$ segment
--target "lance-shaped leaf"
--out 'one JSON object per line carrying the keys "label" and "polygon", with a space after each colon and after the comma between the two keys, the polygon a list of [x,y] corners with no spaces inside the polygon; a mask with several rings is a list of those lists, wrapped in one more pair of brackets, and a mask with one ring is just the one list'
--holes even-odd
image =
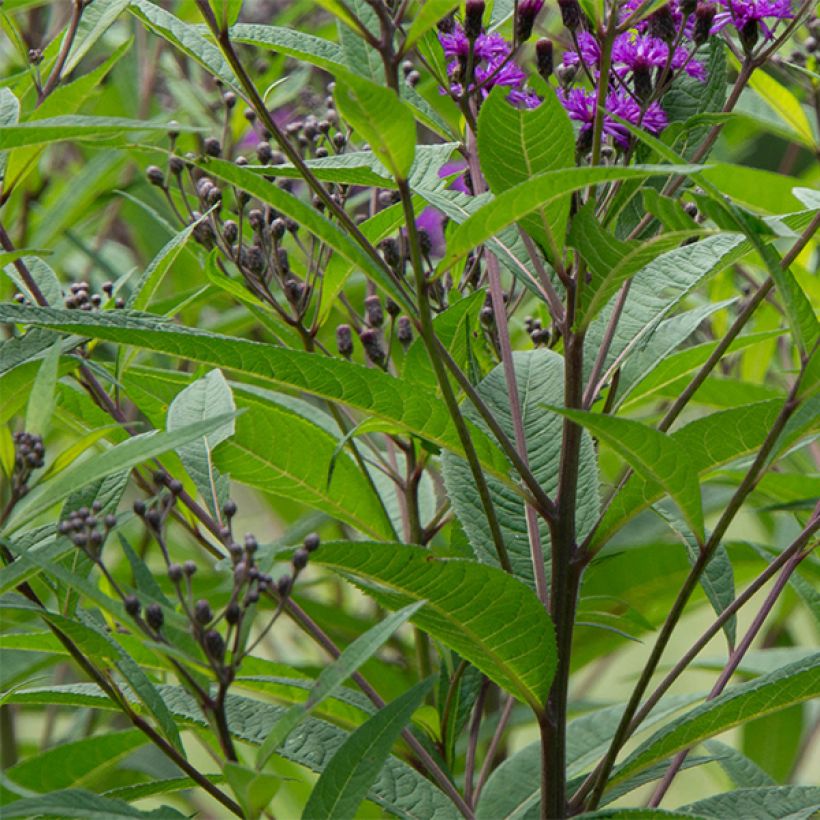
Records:
{"label": "lance-shaped leaf", "polygon": [[636,472],[658,483],[674,499],[699,542],[703,541],[704,525],[702,505],[697,473],[686,451],[671,437],[645,425],[633,420],[552,406],[547,406],[549,410],[563,415],[583,426],[621,455]]}
{"label": "lance-shaped leaf", "polygon": [[808,785],[793,785],[777,786],[773,785],[768,787],[747,788],[715,795],[681,807],[681,811],[718,820],[732,817],[759,820],[808,820],[816,817],[820,809],[820,788]]}
{"label": "lance-shaped leaf", "polygon": [[[505,92],[497,86],[482,105],[478,123],[478,148],[482,171],[491,190],[497,194],[546,171],[575,167],[575,140],[572,126],[566,112],[555,94],[548,93],[539,107],[533,110],[515,108],[507,102]],[[570,196],[566,195],[522,220],[522,226],[553,254],[561,252],[570,206]]]}
{"label": "lance-shaped leaf", "polygon": [[399,544],[387,544],[337,542],[323,545],[313,559],[346,577],[386,607],[396,610],[415,601],[426,600],[427,604],[412,618],[414,624],[455,651],[500,686],[539,711],[543,709],[554,672],[556,655],[554,632],[551,620],[533,592],[522,583],[496,568],[467,561],[438,559],[425,549]]}
{"label": "lance-shaped leaf", "polygon": [[398,628],[409,620],[426,602],[418,601],[390,615],[352,642],[342,653],[336,661],[322,670],[305,703],[292,706],[274,726],[257,753],[256,766],[259,770],[295,727],[318,705],[326,698],[332,695],[343,682],[360,668],[363,663],[369,659]]}
{"label": "lance-shaped leaf", "polygon": [[[474,213],[454,231],[448,243],[447,253],[438,266],[440,272],[450,268],[478,245],[487,242],[509,225],[519,221],[540,208],[544,208],[561,199],[567,194],[593,184],[624,179],[641,179],[656,175],[688,174],[698,170],[702,166],[690,165],[649,165],[628,167],[593,167],[569,168],[545,172],[504,191]],[[556,241],[563,244],[564,236],[556,237]]]}
{"label": "lance-shaped leaf", "polygon": [[177,810],[167,806],[149,811],[143,811],[134,807],[123,801],[105,797],[83,789],[66,789],[32,797],[28,797],[3,805],[3,818],[22,818],[36,816],[53,816],[105,820],[130,820],[134,818],[142,818],[146,820],[184,820],[186,816]]}
{"label": "lance-shaped leaf", "polygon": [[428,678],[405,692],[373,716],[347,738],[327,765],[313,789],[302,815],[303,820],[323,820],[327,818],[340,818],[353,817],[386,760],[392,746],[431,687],[434,678]]}
{"label": "lance-shaped leaf", "polygon": [[[383,419],[457,453],[464,453],[459,438],[446,408],[429,393],[418,389],[414,382],[395,378],[383,372],[338,359],[318,357],[312,354],[188,328],[142,314],[136,315],[123,311],[95,313],[1,304],[0,321],[30,323],[144,348],[253,375],[280,386],[304,391],[315,396],[359,409],[371,416]],[[492,474],[509,482],[510,464],[491,440],[474,426],[470,425],[473,442],[482,465]]]}
{"label": "lance-shaped leaf", "polygon": [[662,728],[635,750],[611,778],[610,785],[622,782],[633,774],[684,749],[751,719],[773,713],[792,705],[820,696],[820,652],[792,663],[770,674],[730,689],[718,697],[703,704]]}
{"label": "lance-shaped leaf", "polygon": [[365,140],[370,144],[371,149],[396,178],[405,179],[413,163],[415,152],[415,121],[412,110],[402,101],[392,89],[369,81],[350,73],[337,73],[337,82],[334,94],[337,109],[346,122]]}

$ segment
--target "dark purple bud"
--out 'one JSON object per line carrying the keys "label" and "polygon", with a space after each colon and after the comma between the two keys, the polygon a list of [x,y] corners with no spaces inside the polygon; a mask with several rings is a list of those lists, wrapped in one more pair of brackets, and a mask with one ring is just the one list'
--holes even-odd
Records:
{"label": "dark purple bud", "polygon": [[146,621],[150,627],[156,631],[158,631],[162,628],[164,621],[164,614],[162,609],[157,603],[152,603],[147,606],[145,612]]}
{"label": "dark purple bud", "polygon": [[541,38],[536,43],[536,66],[539,74],[545,81],[552,75],[554,66],[553,45],[552,41],[546,38]]}
{"label": "dark purple bud", "polygon": [[543,0],[520,0],[517,11],[516,26],[516,36],[519,43],[525,42],[530,38],[536,18],[543,6]]}
{"label": "dark purple bud", "polygon": [[374,328],[382,327],[384,321],[384,314],[381,302],[379,296],[374,294],[365,298],[365,316],[367,324]]}
{"label": "dark purple bud", "polygon": [[716,6],[710,2],[698,2],[695,14],[695,23],[693,35],[693,40],[696,45],[700,46],[707,42],[711,34],[711,30],[716,12]]}
{"label": "dark purple bud", "polygon": [[292,563],[296,571],[301,571],[306,567],[309,559],[309,551],[304,547],[299,547],[294,553],[292,557]]}
{"label": "dark purple bud", "polygon": [[744,51],[747,56],[751,56],[758,41],[759,37],[759,26],[757,20],[750,18],[739,30],[739,38],[743,47]]}
{"label": "dark purple bud", "polygon": [[168,484],[168,488],[172,495],[178,497],[183,491],[183,485],[181,481],[177,479],[171,479]]}
{"label": "dark purple bud", "polygon": [[209,156],[215,157],[219,157],[221,153],[221,145],[218,139],[213,137],[209,137],[204,140],[203,145],[204,153]]}
{"label": "dark purple bud", "polygon": [[206,649],[211,656],[220,663],[223,659],[225,650],[225,646],[224,641],[220,633],[215,630],[209,630],[205,633],[204,640]]}
{"label": "dark purple bud", "polygon": [[237,624],[239,622],[241,615],[241,609],[238,603],[232,600],[225,609],[225,617],[228,624],[233,625]]}
{"label": "dark purple bud", "polygon": [[249,533],[244,536],[244,544],[245,550],[248,555],[252,555],[255,554],[258,548],[258,543],[256,538],[253,534]]}
{"label": "dark purple bud", "polygon": [[136,596],[132,595],[127,595],[124,599],[124,606],[126,611],[130,616],[135,618],[139,615],[140,609],[140,603]]}
{"label": "dark purple bud", "polygon": [[389,237],[381,242],[380,245],[383,257],[386,263],[392,268],[396,267],[401,262],[401,255],[398,241],[394,237]]}
{"label": "dark purple bud", "polygon": [[233,518],[237,511],[237,506],[234,500],[227,500],[223,506],[223,513],[228,519]]}
{"label": "dark purple bud", "polygon": [[238,226],[236,222],[232,220],[226,220],[223,226],[223,232],[225,240],[229,244],[233,244],[238,237]]}
{"label": "dark purple bud", "polygon": [[188,578],[192,577],[197,571],[197,565],[191,560],[186,560],[183,565],[183,570],[185,574]]}
{"label": "dark purple bud", "polygon": [[162,170],[157,165],[152,165],[147,168],[146,173],[147,178],[150,183],[158,187],[163,187],[165,183],[165,176]]}
{"label": "dark purple bud", "polygon": [[633,72],[633,82],[635,94],[639,101],[644,102],[648,100],[651,96],[653,91],[653,84],[651,72],[648,66],[640,65],[642,66],[636,66]]}
{"label": "dark purple bud", "polygon": [[183,569],[179,564],[173,563],[168,566],[168,576],[172,583],[177,584],[182,580],[183,576]]}
{"label": "dark purple bud", "polygon": [[320,545],[320,536],[316,533],[310,533],[304,538],[303,543],[304,549],[311,553],[317,550]]}
{"label": "dark purple bud", "polygon": [[561,13],[563,23],[565,27],[571,31],[576,30],[581,23],[582,13],[578,0],[558,0],[559,9]]}
{"label": "dark purple bud", "polygon": [[407,348],[413,340],[413,333],[411,320],[406,316],[400,316],[397,322],[396,329],[396,334],[399,341],[403,347]]}
{"label": "dark purple bud", "polygon": [[483,0],[467,0],[465,9],[464,20],[464,31],[469,40],[474,40],[481,34],[483,17],[485,10],[485,4]]}
{"label": "dark purple bud", "polygon": [[287,597],[292,589],[293,581],[292,576],[285,574],[278,579],[276,584],[277,592],[280,597]]}
{"label": "dark purple bud", "polygon": [[361,331],[359,337],[362,344],[369,359],[375,364],[380,366],[384,364],[385,358],[385,352],[382,346],[380,335],[377,331],[369,328]]}
{"label": "dark purple bud", "polygon": [[136,499],[133,504],[133,510],[136,515],[140,517],[144,517],[146,513],[146,507],[145,503],[140,499]]}
{"label": "dark purple bud", "polygon": [[353,350],[353,339],[351,327],[345,323],[337,327],[336,332],[336,340],[338,353],[346,358],[351,357]]}
{"label": "dark purple bud", "polygon": [[209,602],[204,599],[199,599],[194,606],[194,616],[197,622],[201,625],[206,625],[213,619],[213,614]]}
{"label": "dark purple bud", "polygon": [[675,38],[677,33],[675,20],[669,5],[664,5],[651,15],[648,19],[650,35],[658,38],[667,43],[671,43]]}
{"label": "dark purple bud", "polygon": [[105,515],[104,520],[104,524],[107,529],[113,529],[117,524],[117,518],[115,514],[111,513]]}

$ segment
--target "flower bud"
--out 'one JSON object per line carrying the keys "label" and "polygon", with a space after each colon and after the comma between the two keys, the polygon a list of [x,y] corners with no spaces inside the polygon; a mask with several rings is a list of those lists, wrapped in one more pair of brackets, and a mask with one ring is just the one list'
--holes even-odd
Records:
{"label": "flower bud", "polygon": [[140,612],[140,603],[136,596],[132,595],[127,595],[124,599],[124,606],[126,611],[131,617],[136,618]]}
{"label": "flower bud", "polygon": [[183,567],[184,574],[189,578],[193,577],[197,570],[197,565],[191,560],[185,560]]}
{"label": "flower bud", "polygon": [[164,614],[162,609],[157,603],[152,603],[147,606],[145,612],[146,621],[150,627],[156,631],[158,631],[162,628],[164,621]]}
{"label": "flower bud", "polygon": [[307,552],[311,553],[317,550],[320,545],[320,536],[316,533],[310,533],[303,539],[303,546]]}
{"label": "flower bud", "polygon": [[391,268],[395,267],[401,262],[401,256],[398,242],[394,237],[389,237],[380,243],[380,246],[384,260]]}
{"label": "flower bud", "polygon": [[346,358],[351,357],[353,350],[353,342],[352,331],[349,325],[344,324],[337,326],[336,333],[336,340],[338,353]]}
{"label": "flower bud", "polygon": [[292,557],[292,564],[297,571],[303,570],[307,565],[309,558],[309,553],[307,549],[303,547],[299,547],[294,553]]}
{"label": "flower bud", "polygon": [[474,40],[481,34],[483,17],[485,10],[485,4],[483,0],[467,0],[465,9],[464,22],[464,31],[469,40]]}
{"label": "flower bud", "polygon": [[710,2],[698,2],[695,13],[695,24],[693,34],[693,40],[696,45],[700,46],[707,42],[711,33],[711,29],[716,13],[716,8],[714,4]]}
{"label": "flower bud", "polygon": [[386,357],[385,352],[382,346],[379,333],[375,330],[367,328],[361,331],[359,337],[368,358],[375,364],[379,366],[383,365]]}
{"label": "flower bud", "polygon": [[405,349],[413,342],[413,332],[411,320],[406,316],[400,316],[397,322],[396,331],[397,339]]}
{"label": "flower bud", "polygon": [[162,170],[157,165],[151,165],[146,170],[146,177],[151,184],[162,188],[165,184],[165,176]]}
{"label": "flower bud", "polygon": [[279,596],[284,598],[288,596],[292,588],[293,581],[291,576],[286,574],[279,578],[276,585]]}
{"label": "flower bud", "polygon": [[223,506],[223,513],[228,519],[233,518],[237,511],[237,506],[235,501],[229,499]]}
{"label": "flower bud", "polygon": [[218,139],[213,137],[209,137],[204,140],[203,145],[204,153],[209,156],[214,157],[219,157],[221,153],[221,145]]}
{"label": "flower bud", "polygon": [[535,20],[540,11],[543,6],[543,0],[520,0],[517,10],[516,25],[516,37],[519,43],[526,42],[531,36]]}
{"label": "flower bud", "polygon": [[746,55],[750,57],[758,41],[759,37],[759,26],[757,20],[750,18],[739,30],[739,39]]}
{"label": "flower bud", "polygon": [[539,74],[546,82],[552,74],[554,66],[553,47],[552,41],[546,38],[541,38],[536,43],[536,66]]}
{"label": "flower bud", "polygon": [[221,663],[223,659],[225,651],[225,646],[224,641],[220,633],[215,630],[209,630],[205,633],[204,640],[206,649],[213,658]]}
{"label": "flower bud", "polygon": [[661,7],[648,17],[649,31],[650,35],[659,39],[667,43],[671,43],[676,38],[676,24],[670,7],[668,4]]}
{"label": "flower bud", "polygon": [[206,625],[213,619],[213,614],[209,602],[205,598],[197,601],[194,607],[194,616],[197,622],[201,625]]}
{"label": "flower bud", "polygon": [[382,327],[384,320],[384,314],[379,296],[374,294],[365,298],[365,315],[367,324],[374,328]]}
{"label": "flower bud", "polygon": [[236,601],[231,601],[227,606],[225,610],[225,618],[228,624],[235,625],[239,622],[241,615],[241,609],[239,605]]}
{"label": "flower bud", "polygon": [[561,13],[563,23],[565,27],[571,31],[575,31],[580,24],[582,15],[581,9],[578,0],[558,0],[559,9]]}

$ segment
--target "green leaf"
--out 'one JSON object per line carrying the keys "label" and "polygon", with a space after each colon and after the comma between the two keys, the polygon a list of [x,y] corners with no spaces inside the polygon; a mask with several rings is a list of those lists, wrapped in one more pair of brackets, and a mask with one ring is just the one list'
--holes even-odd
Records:
{"label": "green leaf", "polygon": [[730,689],[714,699],[705,703],[672,722],[657,732],[632,753],[613,775],[609,785],[621,782],[631,775],[686,748],[729,729],[752,718],[769,714],[820,695],[820,652],[807,658],[788,665],[770,674]]}
{"label": "green leaf", "polygon": [[[559,402],[563,399],[564,381],[563,358],[550,350],[514,351],[513,357],[530,467],[546,494],[553,496],[557,489],[561,451],[561,420],[543,409],[544,402]],[[443,458],[443,474],[449,497],[477,558],[484,563],[498,565],[498,559],[480,499],[466,461],[447,452]],[[489,477],[488,485],[515,576],[533,587],[534,577],[523,499],[510,488]],[[584,432],[580,452],[576,523],[582,538],[591,528],[599,516],[599,498],[597,460],[591,436]],[[477,391],[508,435],[513,438],[513,425],[503,365],[498,365],[477,387]],[[549,564],[551,538],[549,528],[540,520],[539,527],[543,551]],[[466,417],[482,428],[483,424],[472,405],[465,402],[464,411]]]}
{"label": "green leaf", "polygon": [[[410,766],[397,758],[389,757],[379,773],[368,795],[368,799],[383,807],[390,813],[406,820],[434,817],[438,820],[457,820],[460,816],[448,798],[429,781]],[[305,720],[304,731],[286,740],[280,751],[280,755],[316,771],[322,771],[347,737],[346,733],[332,724],[310,717]],[[253,744],[260,744],[285,710],[266,702],[230,694],[226,698],[227,722],[234,737]],[[7,702],[55,704],[119,710],[94,684],[69,684],[13,691]],[[197,703],[179,687],[161,685],[160,690],[170,711],[182,722],[201,727],[208,726]]]}
{"label": "green leaf", "polygon": [[397,609],[415,601],[426,600],[427,604],[412,619],[413,623],[456,652],[499,685],[537,710],[543,709],[555,666],[554,632],[549,617],[532,591],[523,584],[496,568],[459,560],[438,559],[425,549],[398,544],[352,543],[323,544],[312,560],[343,575],[388,608]]}
{"label": "green leaf", "polygon": [[62,341],[54,343],[43,359],[29,395],[26,414],[26,431],[44,436],[47,431],[55,405],[55,389],[58,376],[58,369],[62,348]]}
{"label": "green leaf", "polygon": [[234,762],[228,760],[223,767],[225,778],[239,801],[248,820],[257,820],[268,806],[281,784],[281,778],[275,775],[259,772]]}
{"label": "green leaf", "polygon": [[222,427],[211,432],[201,439],[176,448],[177,453],[200,493],[209,505],[217,520],[221,519],[221,507],[227,499],[227,487],[223,478],[215,470],[212,458],[212,450],[235,434],[234,415],[236,408],[231,389],[221,372],[213,369],[202,378],[192,382],[176,396],[169,406],[166,425],[169,432],[182,429],[191,424],[220,416],[230,416],[230,421]]}
{"label": "green leaf", "polygon": [[787,785],[744,789],[712,796],[681,807],[681,811],[688,812],[717,820],[732,817],[743,818],[747,820],[806,820],[815,816],[820,809],[820,788],[809,786]]}
{"label": "green leaf", "polygon": [[371,149],[394,176],[405,180],[415,159],[415,122],[413,114],[392,89],[350,74],[338,73],[334,95],[336,106],[343,119],[369,144]]}
{"label": "green leaf", "polygon": [[[282,387],[301,390],[318,397],[339,402],[396,425],[457,453],[463,453],[459,438],[445,408],[435,398],[417,389],[413,382],[401,380],[382,372],[345,361],[214,334],[123,311],[94,313],[40,308],[27,308],[19,305],[1,304],[0,321],[33,323],[166,353],[257,376]],[[487,437],[472,426],[474,443],[482,465],[492,474],[507,481],[510,467],[505,457]]]}
{"label": "green leaf", "polygon": [[323,820],[334,817],[353,817],[388,756],[392,746],[431,687],[434,679],[428,678],[401,695],[382,709],[349,736],[325,768],[314,788],[302,814],[303,820]]}
{"label": "green leaf", "polygon": [[257,753],[256,768],[261,769],[270,757],[299,723],[318,705],[326,698],[331,696],[345,680],[357,671],[391,636],[396,630],[410,619],[427,602],[418,601],[388,616],[348,645],[337,660],[322,670],[305,703],[291,707],[275,725]]}
{"label": "green leaf", "polygon": [[219,49],[206,39],[195,26],[185,23],[166,10],[147,0],[131,0],[129,11],[144,23],[146,27],[192,58],[210,75],[216,76],[235,91],[239,91],[238,83]]}
{"label": "green leaf", "polygon": [[427,0],[419,9],[408,31],[402,47],[402,53],[408,53],[424,35],[435,27],[439,20],[445,17],[459,5],[458,0]]}
{"label": "green leaf", "polygon": [[252,169],[239,166],[227,161],[209,157],[196,162],[208,175],[234,185],[295,220],[303,228],[316,236],[360,269],[391,297],[413,313],[414,307],[403,290],[399,289],[384,267],[371,258],[345,231],[321,215],[307,203],[278,187],[275,183],[269,182]]}
{"label": "green leaf", "polygon": [[[700,480],[716,468],[742,456],[755,452],[765,438],[782,406],[781,402],[774,400],[714,413],[694,421],[677,430],[669,436],[675,443],[677,449],[685,453]],[[594,536],[593,546],[603,544],[615,531],[649,505],[663,497],[664,486],[651,476],[633,475],[622,490],[616,495]]]}
{"label": "green leaf", "polygon": [[572,223],[568,243],[579,252],[587,263],[592,276],[581,292],[581,304],[576,320],[576,327],[584,330],[626,281],[662,254],[677,247],[701,230],[696,226],[690,230],[663,233],[644,241],[621,242],[604,230],[594,215],[594,201],[577,213]]}
{"label": "green leaf", "polygon": [[655,808],[616,808],[599,810],[578,815],[579,820],[620,820],[667,820],[667,818],[685,818],[689,820],[705,820],[705,818],[694,814]]}
{"label": "green leaf", "polygon": [[[507,103],[505,91],[496,87],[482,105],[478,123],[478,148],[482,171],[492,192],[499,194],[544,172],[575,167],[575,140],[572,126],[566,112],[555,94],[547,92],[540,106],[533,110],[519,109]],[[570,206],[570,196],[568,194],[541,208],[521,221],[522,226],[551,253],[552,258],[561,253]]]}
{"label": "green leaf", "polygon": [[[504,191],[474,213],[453,232],[448,243],[447,253],[440,263],[437,270],[441,272],[450,268],[478,245],[485,243],[502,230],[537,210],[560,200],[572,192],[596,183],[629,179],[643,179],[654,175],[661,176],[693,173],[702,167],[693,165],[659,165],[655,166],[569,168],[541,173]],[[554,237],[558,247],[563,246],[564,236],[560,234]]]}
{"label": "green leaf", "polygon": [[699,544],[703,542],[704,529],[703,512],[697,472],[686,451],[671,437],[637,421],[594,413],[549,406],[550,410],[565,416],[585,427],[623,457],[637,473],[658,483],[677,503],[685,519],[694,532]]}
{"label": "green leaf", "polygon": [[163,432],[155,431],[134,437],[102,453],[76,463],[49,481],[38,485],[18,504],[6,530],[14,530],[41,514],[51,506],[67,497],[76,490],[98,479],[134,466],[157,455],[184,445],[218,428],[227,422],[231,416],[222,416],[191,425],[174,432]]}
{"label": "green leaf", "polygon": [[286,55],[316,66],[334,74],[340,68],[347,67],[341,50],[337,43],[315,36],[306,32],[284,27],[255,24],[237,24],[230,29],[231,39],[234,43],[242,43],[252,45]]}
{"label": "green leaf", "polygon": [[205,217],[201,217],[178,233],[164,245],[145,270],[135,282],[127,303],[127,307],[134,310],[143,310],[147,308],[160,285],[162,280],[171,268],[196,227]]}
{"label": "green leaf", "polygon": [[[72,140],[93,140],[104,139],[130,132],[151,132],[166,133],[169,127],[167,123],[110,117],[97,117],[74,115],[69,115],[10,125],[0,125],[0,150]],[[184,131],[194,131],[199,129],[188,126],[177,126]]]}
{"label": "green leaf", "polygon": [[768,774],[749,758],[728,745],[716,740],[709,740],[704,745],[707,751],[716,757],[719,763],[731,780],[734,785],[740,788],[747,788],[767,786],[776,786],[775,782]]}
{"label": "green leaf", "polygon": [[[308,416],[308,404],[264,390],[250,391],[237,386],[233,395],[243,414],[237,419],[235,434],[223,443],[213,455],[216,468],[236,481],[283,498],[296,500],[348,523],[374,538],[391,538],[395,536],[377,496],[354,460],[346,453],[337,455],[332,481],[327,482],[327,465],[338,447],[339,437],[337,427],[319,424],[322,415]],[[129,394],[144,413],[158,426],[161,422],[165,408],[187,381],[183,374],[142,368],[133,368],[122,380]]]}
{"label": "green leaf", "polygon": [[3,818],[20,818],[47,815],[52,816],[84,818],[99,818],[99,820],[129,820],[133,818],[151,818],[151,820],[184,820],[185,816],[175,809],[166,806],[150,811],[141,811],[122,801],[104,797],[82,789],[67,789],[33,797],[24,798],[3,806]]}
{"label": "green leaf", "polygon": [[122,731],[109,731],[104,734],[54,746],[39,754],[31,756],[7,769],[5,775],[17,785],[39,792],[45,792],[84,785],[117,764],[134,750],[148,742],[148,738],[139,730],[129,729]]}

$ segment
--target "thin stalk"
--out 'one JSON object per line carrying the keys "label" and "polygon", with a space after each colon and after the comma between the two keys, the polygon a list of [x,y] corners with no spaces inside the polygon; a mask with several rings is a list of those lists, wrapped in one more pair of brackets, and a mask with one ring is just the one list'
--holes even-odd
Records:
{"label": "thin stalk", "polygon": [[420,318],[419,329],[433,367],[442,395],[459,437],[483,507],[500,564],[509,573],[512,568],[487,483],[470,435],[443,363],[439,355],[424,271],[420,252],[410,189],[405,180],[397,180],[405,216],[412,267],[414,272]]}
{"label": "thin stalk", "polygon": [[497,750],[507,726],[515,704],[515,700],[512,696],[508,696],[505,704],[500,715],[499,720],[487,750],[479,775],[473,796],[473,803],[477,804],[482,790],[492,770],[492,767]]}
{"label": "thin stalk", "polygon": [[73,0],[72,7],[72,13],[68,29],[64,37],[57,60],[51,73],[38,96],[38,105],[44,101],[58,85],[62,78],[62,72],[77,34],[81,18],[87,3],[82,0]]}
{"label": "thin stalk", "polygon": [[468,734],[468,741],[465,759],[465,783],[464,787],[465,799],[469,805],[474,805],[473,788],[476,756],[484,707],[484,703],[489,686],[489,682],[485,677],[474,706]]}
{"label": "thin stalk", "polygon": [[[805,555],[798,553],[788,561],[740,643],[732,653],[718,679],[706,699],[711,700],[721,694],[731,678],[777,602],[791,575]],[[676,775],[685,761],[691,746],[678,753],[652,795],[648,804],[651,807],[657,807],[663,799]]]}
{"label": "thin stalk", "polygon": [[798,407],[797,396],[804,369],[791,389],[784,405],[761,446],[754,461],[727,505],[706,543],[700,552],[663,625],[622,716],[607,752],[603,760],[586,808],[590,809],[597,806],[617,756],[628,736],[628,729],[652,677],[689,599],[714,552],[721,542],[726,531],[748,495],[755,487],[785,425]]}

